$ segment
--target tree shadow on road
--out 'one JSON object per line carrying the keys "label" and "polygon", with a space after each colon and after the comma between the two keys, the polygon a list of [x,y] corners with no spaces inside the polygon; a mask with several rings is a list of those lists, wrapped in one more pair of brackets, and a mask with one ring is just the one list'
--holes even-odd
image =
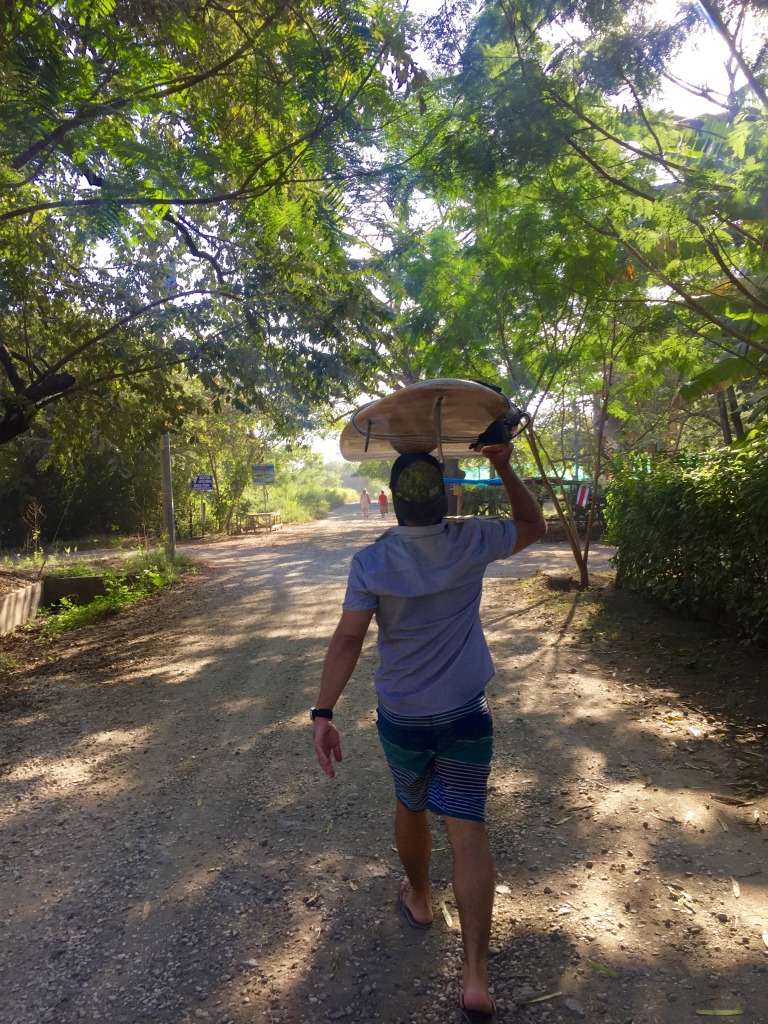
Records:
{"label": "tree shadow on road", "polygon": [[[347,545],[319,543],[313,554],[290,548],[279,569],[263,552],[233,559],[209,577],[71,638],[58,660],[27,677],[25,704],[7,709],[2,728],[5,796],[2,822],[5,987],[0,998],[0,1015],[23,1024],[41,1021],[215,1022],[454,1021],[458,999],[460,943],[442,823],[435,822],[435,927],[425,936],[409,930],[394,908],[400,870],[392,844],[392,789],[375,734],[372,640],[339,709],[346,756],[336,780],[328,781],[314,763],[307,714],[343,591]],[[484,616],[499,674],[488,688],[496,725],[496,752],[488,824],[499,870],[491,970],[502,1021],[650,1021],[678,1024],[706,1008],[740,1008],[757,1020],[768,1017],[763,951],[766,845],[753,815],[767,806],[762,794],[741,788],[743,763],[759,753],[762,705],[737,702],[726,715],[714,681],[725,668],[747,696],[757,656],[696,626],[673,625],[641,603],[612,604],[612,594],[552,593],[540,581],[493,580],[486,586]]]}

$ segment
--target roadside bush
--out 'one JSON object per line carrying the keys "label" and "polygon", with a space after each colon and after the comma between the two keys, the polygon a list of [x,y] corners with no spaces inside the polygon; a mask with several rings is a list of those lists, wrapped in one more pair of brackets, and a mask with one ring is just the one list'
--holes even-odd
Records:
{"label": "roadside bush", "polygon": [[293,470],[281,473],[274,484],[269,485],[266,497],[260,488],[251,488],[247,492],[249,511],[263,510],[265,498],[271,510],[280,511],[284,523],[300,523],[322,518],[343,505],[357,500],[357,493],[343,486],[339,476],[336,472],[310,462],[306,464],[297,464]]}
{"label": "roadside bush", "polygon": [[768,440],[754,437],[741,446],[695,455],[628,457],[612,464],[613,480],[607,499],[608,542],[617,545],[617,584],[641,590],[676,608],[685,608],[708,618],[717,617],[733,623],[748,637],[768,640]]}
{"label": "roadside bush", "polygon": [[502,485],[496,486],[474,485],[470,482],[464,482],[462,489],[462,515],[496,515],[509,518],[511,514],[509,501]]}
{"label": "roadside bush", "polygon": [[[156,551],[140,553],[126,560],[118,572],[105,572],[106,594],[95,598],[86,604],[79,604],[67,598],[62,599],[55,610],[40,613],[45,619],[41,631],[45,636],[51,636],[87,625],[119,612],[156,592],[160,588],[177,580],[181,571],[190,569],[191,561],[181,555],[172,561],[165,550],[160,549]],[[69,571],[66,575],[77,575]]]}

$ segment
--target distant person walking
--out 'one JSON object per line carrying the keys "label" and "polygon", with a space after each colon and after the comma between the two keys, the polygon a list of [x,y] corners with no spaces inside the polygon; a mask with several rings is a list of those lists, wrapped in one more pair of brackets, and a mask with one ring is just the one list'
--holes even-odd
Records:
{"label": "distant person walking", "polygon": [[388,499],[386,493],[382,489],[378,497],[378,502],[380,514],[382,518],[388,514]]}
{"label": "distant person walking", "polygon": [[360,496],[360,504],[362,512],[364,518],[369,518],[369,513],[371,502],[371,498],[367,489],[363,489]]}

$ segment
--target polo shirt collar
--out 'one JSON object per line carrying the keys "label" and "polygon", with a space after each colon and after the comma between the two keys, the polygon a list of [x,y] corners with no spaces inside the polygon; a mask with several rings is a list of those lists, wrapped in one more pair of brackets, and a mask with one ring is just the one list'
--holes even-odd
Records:
{"label": "polo shirt collar", "polygon": [[443,532],[445,524],[441,523],[421,527],[397,526],[392,529],[392,533],[402,538],[416,540],[423,537],[439,534]]}

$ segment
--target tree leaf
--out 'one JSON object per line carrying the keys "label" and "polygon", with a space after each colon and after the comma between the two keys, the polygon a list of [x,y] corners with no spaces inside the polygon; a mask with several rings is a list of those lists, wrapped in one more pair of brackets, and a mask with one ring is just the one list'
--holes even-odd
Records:
{"label": "tree leaf", "polygon": [[590,959],[586,959],[586,963],[594,970],[609,977],[615,978],[619,978],[619,972],[614,968]]}
{"label": "tree leaf", "polygon": [[738,1016],[743,1015],[743,1011],[740,1009],[697,1009],[696,1011],[697,1015],[704,1016],[716,1016],[720,1017],[733,1016]]}

